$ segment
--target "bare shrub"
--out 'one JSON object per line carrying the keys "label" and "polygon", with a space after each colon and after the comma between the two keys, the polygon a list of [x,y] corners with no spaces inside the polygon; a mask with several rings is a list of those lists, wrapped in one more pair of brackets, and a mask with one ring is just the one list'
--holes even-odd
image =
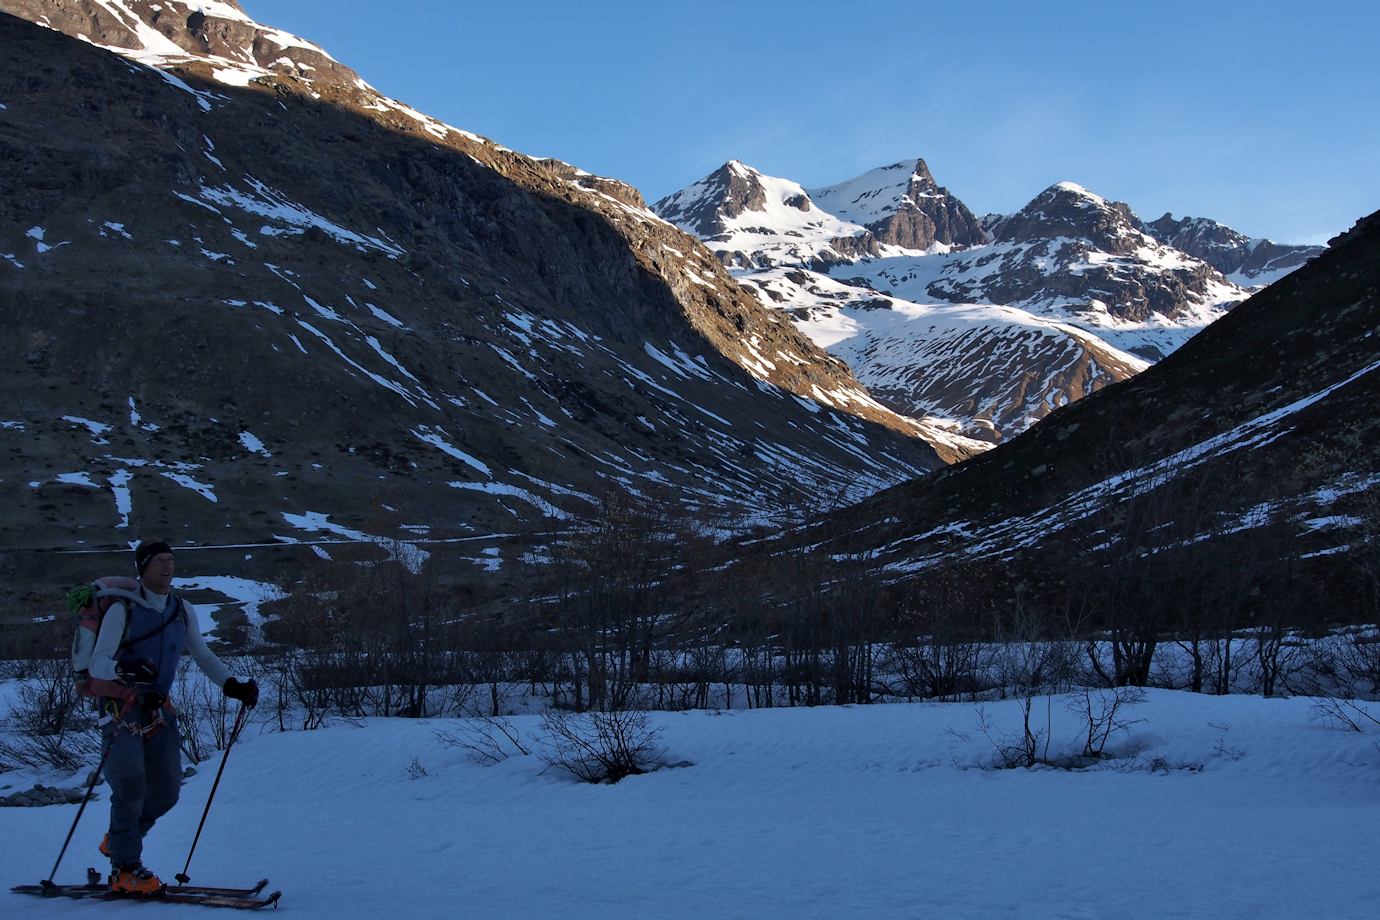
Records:
{"label": "bare shrub", "polygon": [[[173,689],[172,698],[177,708],[178,725],[184,754],[194,763],[201,763],[228,746],[239,704],[226,698],[221,690],[202,676],[192,661],[185,657],[180,662]],[[226,661],[237,675],[252,677],[262,683],[261,667],[256,659],[250,656]]]}
{"label": "bare shrub", "polygon": [[523,740],[520,730],[509,719],[494,716],[476,718],[463,724],[455,731],[435,730],[434,736],[447,746],[460,748],[468,752],[471,759],[477,763],[488,765],[497,764],[514,755],[527,756],[531,754],[531,749]]}
{"label": "bare shrub", "polygon": [[658,742],[659,731],[651,726],[645,712],[633,710],[617,710],[608,712],[590,711],[584,713],[550,712],[542,718],[542,727],[545,733],[538,755],[546,764],[566,769],[583,781],[591,783],[613,783],[631,775],[641,775],[654,768],[664,753]]}
{"label": "bare shrub", "polygon": [[908,639],[893,646],[888,666],[900,679],[899,691],[906,697],[956,702],[965,695],[972,700],[984,686],[983,674],[988,664],[986,657],[990,651],[972,615],[972,609],[983,602],[976,580],[964,573],[941,568],[921,581],[912,595],[901,599],[898,612],[899,626]]}
{"label": "bare shrub", "polygon": [[99,739],[94,731],[95,716],[86,699],[77,694],[70,661],[63,659],[39,659],[26,663],[26,678],[20,682],[15,703],[11,708],[8,717],[11,741],[0,741],[0,759],[31,768],[53,768],[64,771],[77,770],[93,755],[99,751]]}
{"label": "bare shrub", "polygon": [[990,717],[985,706],[979,706],[977,713],[977,727],[992,746],[997,756],[997,765],[1002,768],[1033,767],[1039,760],[1039,752],[1040,740],[1045,734],[1044,730],[1032,731],[1029,716],[1029,709],[1025,711],[1024,732],[1019,736],[1014,736],[998,729]]}
{"label": "bare shrub", "polygon": [[1314,716],[1349,731],[1362,732],[1370,728],[1380,727],[1380,717],[1373,713],[1367,705],[1354,699],[1348,699],[1336,697],[1330,697],[1316,700],[1310,709]]}
{"label": "bare shrub", "polygon": [[1380,695],[1380,633],[1371,628],[1352,631],[1341,638],[1337,652],[1337,665],[1349,691],[1362,697],[1373,698]]}
{"label": "bare shrub", "polygon": [[[1053,695],[1071,683],[1076,655],[1073,644],[1056,634],[1040,611],[1024,603],[1022,587],[1017,585],[1014,607],[1004,619],[998,621],[996,633],[998,644],[995,664],[1000,685],[1017,699],[1022,715],[1021,736],[1013,740],[994,735],[983,711],[979,710],[979,727],[993,744],[1006,766],[1032,767],[1041,762],[1048,763]],[[1044,726],[1038,725],[1035,714],[1036,700],[1045,699]]]}
{"label": "bare shrub", "polygon": [[454,646],[458,596],[440,583],[433,564],[417,566],[401,544],[386,544],[390,558],[378,559],[379,545],[353,546],[338,551],[334,559],[308,567],[299,588],[286,594],[279,617],[265,628],[269,638],[284,649],[273,667],[272,680],[279,692],[279,726],[286,730],[292,706],[305,713],[301,723],[304,729],[319,727],[330,717],[357,719],[372,715],[423,718],[456,705],[445,688],[461,685]]}
{"label": "bare shrub", "polygon": [[1129,731],[1130,727],[1145,720],[1127,718],[1124,713],[1126,707],[1143,702],[1145,698],[1144,690],[1137,687],[1119,687],[1113,688],[1084,689],[1072,697],[1068,705],[1069,710],[1082,717],[1085,730],[1085,743],[1082,756],[1093,759],[1102,759],[1107,744],[1112,736],[1118,732]]}
{"label": "bare shrub", "polygon": [[1343,630],[1308,645],[1310,679],[1307,691],[1319,697],[1311,706],[1314,717],[1349,731],[1362,732],[1380,725],[1379,705],[1374,708],[1366,702],[1380,696],[1380,635],[1373,626]]}

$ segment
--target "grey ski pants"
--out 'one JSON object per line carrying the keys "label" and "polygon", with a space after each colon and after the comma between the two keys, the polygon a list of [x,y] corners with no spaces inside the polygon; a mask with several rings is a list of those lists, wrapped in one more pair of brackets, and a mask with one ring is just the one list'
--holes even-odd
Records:
{"label": "grey ski pants", "polygon": [[[181,778],[179,735],[176,714],[164,711],[165,724],[159,731],[142,736],[113,721],[103,726],[103,743],[108,751],[104,775],[111,789],[109,840],[112,866],[118,867],[140,863],[144,837],[159,818],[169,811],[178,800]],[[129,723],[149,724],[150,716],[142,712],[126,717]]]}

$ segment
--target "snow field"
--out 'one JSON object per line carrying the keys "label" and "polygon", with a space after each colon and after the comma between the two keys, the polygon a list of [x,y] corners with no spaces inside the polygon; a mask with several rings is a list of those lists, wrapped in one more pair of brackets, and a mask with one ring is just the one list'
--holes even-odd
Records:
{"label": "snow field", "polygon": [[[1124,761],[1083,771],[981,769],[993,751],[976,727],[977,707],[967,704],[918,704],[653,714],[671,767],[612,786],[586,786],[528,756],[482,767],[432,735],[456,720],[373,720],[311,732],[261,733],[253,726],[233,753],[191,870],[194,881],[237,883],[267,874],[286,891],[282,908],[302,917],[816,918],[1225,918],[1372,917],[1380,886],[1373,872],[1380,807],[1380,755],[1375,736],[1342,732],[1312,720],[1307,699],[1271,700],[1153,691],[1130,715],[1145,720],[1115,743]],[[60,807],[0,810],[1,866],[12,884],[45,877],[76,810]],[[145,860],[167,877],[181,868],[217,765],[211,760],[185,785],[183,803],[150,835]],[[87,905],[9,896],[7,916],[66,917],[97,910],[132,916],[144,905]],[[104,819],[104,802],[89,809],[63,873],[76,876],[92,860]],[[1054,698],[1054,749],[1080,744],[1078,719]],[[1020,722],[1011,701],[985,705],[1000,731],[1015,733]],[[513,717],[526,739],[540,731],[536,715]],[[405,880],[416,891],[400,906],[394,880]]]}

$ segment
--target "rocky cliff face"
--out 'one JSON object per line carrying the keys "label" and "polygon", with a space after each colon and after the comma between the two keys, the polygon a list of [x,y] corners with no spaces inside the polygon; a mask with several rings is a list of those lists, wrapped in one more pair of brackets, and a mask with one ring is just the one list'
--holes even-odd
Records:
{"label": "rocky cliff face", "polygon": [[[876,403],[845,367],[740,288],[709,251],[647,210],[628,186],[523,155],[434,120],[339,73],[327,79],[245,62],[232,72],[219,55],[164,57],[157,69],[2,13],[0,20],[0,299],[4,302],[0,477],[17,492],[0,517],[0,546],[109,548],[151,533],[184,545],[270,544],[241,566],[238,550],[207,554],[256,573],[301,539],[401,540],[474,559],[482,570],[501,565],[505,534],[589,509],[608,488],[670,493],[705,513],[754,514],[784,490],[798,495],[878,488],[965,455],[965,441],[948,428],[903,418]],[[52,5],[76,34],[91,21],[137,11],[144,28],[180,5],[103,2]],[[197,4],[233,24],[230,4]]]}
{"label": "rocky cliff face", "polygon": [[842,184],[811,190],[809,194],[820,208],[841,218],[865,226],[880,243],[905,249],[925,251],[936,245],[949,248],[964,248],[984,242],[986,238],[981,222],[959,199],[937,183],[923,159],[915,159],[879,168]]}
{"label": "rocky cliff face", "polygon": [[222,70],[299,77],[315,83],[352,86],[360,82],[358,75],[312,42],[256,22],[245,14],[236,0],[67,0],[5,0],[0,10],[73,36],[80,36],[98,45],[112,48],[149,63],[167,64],[193,60],[217,64]]}
{"label": "rocky cliff face", "polygon": [[1241,299],[1210,265],[1182,254],[1139,230],[1136,218],[1125,203],[1110,202],[1072,183],[1061,183],[1046,190],[998,227],[991,247],[971,257],[953,259],[930,289],[931,294],[953,300],[984,299],[999,303],[1046,304],[1102,312],[1119,319],[1143,322],[1155,313],[1173,321],[1205,303]]}
{"label": "rocky cliff face", "polygon": [[1233,229],[1210,219],[1186,217],[1177,220],[1168,212],[1159,219],[1142,225],[1142,229],[1160,241],[1211,265],[1230,280],[1243,287],[1257,289],[1279,279],[1321,253],[1324,247],[1278,244],[1268,240],[1248,237]]}

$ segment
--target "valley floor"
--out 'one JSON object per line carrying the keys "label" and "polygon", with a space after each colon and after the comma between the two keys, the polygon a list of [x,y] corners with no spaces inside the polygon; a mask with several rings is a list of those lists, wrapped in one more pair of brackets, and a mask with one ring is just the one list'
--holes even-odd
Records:
{"label": "valley floor", "polygon": [[[610,786],[587,786],[527,755],[482,767],[433,733],[457,728],[457,720],[374,720],[309,732],[249,732],[234,750],[190,872],[196,884],[242,884],[268,874],[285,892],[280,910],[302,918],[599,918],[603,920],[825,918],[1252,918],[1370,918],[1379,905],[1380,733],[1344,732],[1313,719],[1307,699],[1270,700],[1153,691],[1129,715],[1142,721],[1113,742],[1121,759],[1082,771],[986,769],[994,750],[977,726],[977,705],[923,704],[653,714],[671,767]],[[0,809],[0,877],[12,885],[46,877],[77,806]],[[181,869],[215,773],[214,759],[185,784],[182,804],[151,833],[144,859],[166,879]],[[0,912],[9,917],[162,917],[197,908],[43,900],[0,891]],[[106,814],[105,795],[87,811],[60,876],[75,879],[94,861]],[[1056,698],[1036,702],[1037,725],[1053,719],[1052,751],[1081,748],[1079,720]],[[1014,735],[1020,722],[1014,702],[985,704],[998,731]],[[513,719],[526,736],[540,730],[537,716]],[[0,774],[0,786],[21,787],[32,775]]]}

